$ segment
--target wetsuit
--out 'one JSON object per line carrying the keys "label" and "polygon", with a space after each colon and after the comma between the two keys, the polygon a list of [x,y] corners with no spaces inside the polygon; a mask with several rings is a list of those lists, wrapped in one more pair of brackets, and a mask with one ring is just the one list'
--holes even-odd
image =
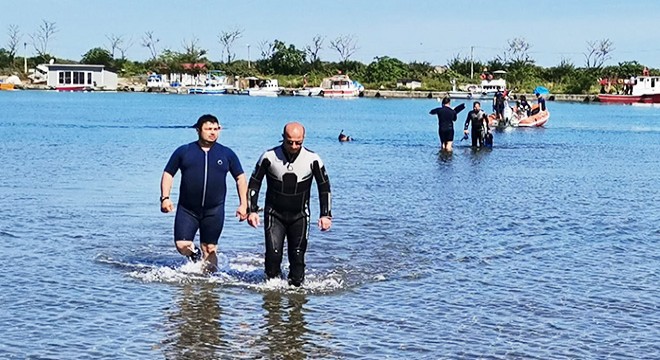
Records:
{"label": "wetsuit", "polygon": [[200,243],[217,244],[219,238],[223,228],[226,191],[226,176],[229,171],[235,179],[244,173],[238,157],[231,149],[215,142],[208,151],[204,151],[196,141],[180,147],[173,153],[164,170],[174,177],[179,168],[182,174],[180,186],[180,190],[174,228],[175,240],[193,240],[198,228],[200,232]]}
{"label": "wetsuit", "polygon": [[483,147],[484,143],[484,126],[485,130],[489,130],[488,123],[488,119],[487,119],[484,111],[480,109],[478,112],[471,110],[468,114],[465,122],[464,129],[466,131],[471,124],[472,129],[471,131],[472,147]]}
{"label": "wetsuit", "polygon": [[441,106],[443,107],[436,108],[430,111],[430,115],[437,115],[438,119],[438,130],[440,139],[442,143],[453,141],[454,137],[454,131],[453,124],[457,117],[455,110],[448,106]]}
{"label": "wetsuit", "polygon": [[304,279],[304,272],[305,266],[304,257],[307,246],[310,216],[309,203],[312,180],[316,179],[320,201],[320,216],[331,217],[331,196],[329,179],[322,161],[317,154],[303,147],[297,155],[289,156],[281,145],[265,152],[258,161],[248,185],[248,213],[257,212],[258,208],[258,197],[263,178],[267,178],[267,187],[264,214],[265,246],[266,250],[265,261],[265,271],[268,278],[273,278],[281,276],[281,266],[284,238],[287,238],[290,269],[288,277],[291,284],[299,286]]}

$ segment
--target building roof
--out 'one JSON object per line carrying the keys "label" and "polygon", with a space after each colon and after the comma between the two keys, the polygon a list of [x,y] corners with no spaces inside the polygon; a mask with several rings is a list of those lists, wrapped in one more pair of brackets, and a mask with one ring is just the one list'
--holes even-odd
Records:
{"label": "building roof", "polygon": [[102,69],[106,67],[104,65],[88,64],[58,64],[54,63],[52,64],[42,64],[47,67],[51,67],[70,68],[77,68],[82,67],[97,68]]}

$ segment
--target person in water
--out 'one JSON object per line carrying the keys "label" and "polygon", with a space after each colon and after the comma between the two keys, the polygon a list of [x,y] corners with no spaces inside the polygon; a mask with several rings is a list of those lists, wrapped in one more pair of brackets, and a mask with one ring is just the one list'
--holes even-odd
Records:
{"label": "person in water", "polygon": [[430,112],[431,115],[437,115],[438,121],[438,132],[441,144],[441,150],[444,152],[452,152],[453,150],[454,129],[453,125],[457,118],[457,113],[450,105],[450,97],[444,97],[442,101],[442,107],[433,109]]}
{"label": "person in water", "polygon": [[468,129],[471,125],[471,131],[472,147],[484,147],[484,136],[489,133],[490,133],[490,129],[488,125],[488,117],[484,111],[480,107],[480,102],[475,101],[473,105],[473,110],[470,111],[467,116],[464,127],[464,134],[467,135],[468,133]]}
{"label": "person in water", "polygon": [[[231,173],[235,181],[240,203],[235,215],[242,221],[247,219],[247,181],[238,157],[231,149],[222,145],[217,142],[221,129],[218,119],[214,115],[207,114],[201,116],[195,125],[199,140],[181,146],[174,151],[165,167],[160,184],[161,191],[160,204],[161,212],[166,213],[174,211],[174,206],[170,196],[173,179],[178,170],[181,170],[181,181],[178,202],[174,224],[174,234],[175,246],[179,253],[188,257],[193,261],[204,260],[205,270],[213,272],[217,269],[217,244],[223,229],[225,214],[226,184],[227,173]],[[194,239],[198,229],[201,249],[194,245]]]}
{"label": "person in water", "polygon": [[343,128],[338,136],[338,141],[343,142],[353,141],[351,137],[344,134],[343,131],[344,131]]}
{"label": "person in water", "polygon": [[313,178],[316,181],[320,205],[320,217],[317,224],[321,231],[328,231],[332,224],[330,183],[324,164],[318,155],[304,147],[305,129],[299,122],[289,122],[283,129],[282,144],[263,153],[257,163],[248,184],[248,224],[255,228],[261,224],[258,212],[258,198],[263,178],[267,178],[267,187],[264,211],[265,253],[265,272],[268,279],[281,277],[281,264],[283,256],[284,239],[287,239],[289,267],[288,284],[298,287],[304,282],[305,263],[304,258],[307,247],[310,221],[309,202]]}

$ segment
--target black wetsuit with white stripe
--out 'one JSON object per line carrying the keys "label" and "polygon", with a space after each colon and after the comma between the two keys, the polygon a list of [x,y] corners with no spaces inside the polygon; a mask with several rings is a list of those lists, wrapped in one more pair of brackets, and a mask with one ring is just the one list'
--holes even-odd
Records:
{"label": "black wetsuit with white stripe", "polygon": [[320,217],[326,216],[331,217],[331,195],[329,178],[323,163],[317,154],[303,147],[298,154],[292,155],[288,154],[281,145],[265,152],[258,161],[248,184],[248,213],[257,212],[259,191],[264,177],[266,177],[267,185],[264,214],[265,243],[266,247],[265,270],[268,279],[281,276],[281,267],[284,238],[287,237],[289,264],[290,262],[289,283],[298,286],[303,282],[305,265],[304,256],[307,245],[310,218],[309,203],[312,181],[316,180],[320,201]]}

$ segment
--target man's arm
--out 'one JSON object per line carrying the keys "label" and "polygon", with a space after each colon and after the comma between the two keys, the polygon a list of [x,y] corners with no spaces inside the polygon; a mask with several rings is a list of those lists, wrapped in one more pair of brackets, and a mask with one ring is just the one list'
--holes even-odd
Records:
{"label": "man's arm", "polygon": [[320,218],[318,224],[319,228],[323,231],[328,230],[331,226],[332,222],[331,201],[331,195],[330,182],[325,168],[320,159],[313,162],[312,167],[312,172],[315,178],[317,184],[320,206]]}
{"label": "man's arm", "polygon": [[270,161],[262,155],[262,156],[255,167],[248,184],[246,193],[247,213],[248,224],[253,227],[257,227],[260,223],[258,212],[258,199],[261,185],[264,177],[270,165]]}
{"label": "man's arm", "polygon": [[162,176],[160,185],[161,189],[161,199],[165,199],[160,202],[161,212],[167,213],[173,211],[174,207],[173,203],[169,197],[170,197],[171,188],[173,183],[173,175],[172,175],[166,171],[164,171]]}
{"label": "man's arm", "polygon": [[237,191],[239,199],[239,206],[236,215],[241,222],[247,219],[247,209],[248,205],[247,200],[247,181],[244,172],[235,178],[236,183]]}
{"label": "man's arm", "polygon": [[470,121],[470,115],[472,112],[470,111],[467,116],[466,119],[464,126],[464,132],[466,132],[467,133]]}

